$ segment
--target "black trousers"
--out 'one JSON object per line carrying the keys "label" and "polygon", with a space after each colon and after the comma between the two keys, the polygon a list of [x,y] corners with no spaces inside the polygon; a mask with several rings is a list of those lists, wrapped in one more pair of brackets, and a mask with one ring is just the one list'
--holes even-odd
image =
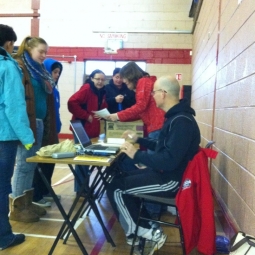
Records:
{"label": "black trousers", "polygon": [[42,179],[38,170],[38,168],[40,168],[47,180],[50,185],[51,185],[51,180],[53,173],[55,165],[56,164],[46,163],[39,163],[36,168],[35,171],[34,175],[33,184],[34,192],[33,201],[37,202],[43,198],[43,196],[47,195],[49,192]]}
{"label": "black trousers", "polygon": [[[136,226],[136,219],[137,221],[140,205],[140,199],[133,196],[127,194],[133,194],[140,193],[147,194],[156,195],[164,197],[175,197],[179,188],[180,182],[171,180],[171,174],[162,174],[151,169],[146,168],[142,170],[137,170],[131,171],[122,175],[116,176],[107,186],[107,193],[109,200],[118,219],[126,235],[127,236],[134,233]],[[149,222],[145,221],[141,223],[141,227],[150,230]],[[146,209],[142,212],[145,217],[150,217]]]}

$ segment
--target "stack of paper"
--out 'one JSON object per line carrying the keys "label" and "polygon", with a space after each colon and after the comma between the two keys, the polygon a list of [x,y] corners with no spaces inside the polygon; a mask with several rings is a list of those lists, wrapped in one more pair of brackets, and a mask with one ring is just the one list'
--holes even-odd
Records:
{"label": "stack of paper", "polygon": [[74,160],[84,161],[97,162],[109,162],[113,159],[109,157],[94,156],[92,155],[79,155],[75,157]]}

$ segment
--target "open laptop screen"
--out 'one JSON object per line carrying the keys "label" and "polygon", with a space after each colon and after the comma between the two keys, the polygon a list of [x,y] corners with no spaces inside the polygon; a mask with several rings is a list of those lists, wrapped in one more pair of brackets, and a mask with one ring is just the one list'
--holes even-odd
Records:
{"label": "open laptop screen", "polygon": [[80,144],[81,144],[85,147],[91,144],[91,142],[86,132],[85,131],[83,126],[80,120],[74,120],[70,121],[70,122],[77,139],[79,140]]}

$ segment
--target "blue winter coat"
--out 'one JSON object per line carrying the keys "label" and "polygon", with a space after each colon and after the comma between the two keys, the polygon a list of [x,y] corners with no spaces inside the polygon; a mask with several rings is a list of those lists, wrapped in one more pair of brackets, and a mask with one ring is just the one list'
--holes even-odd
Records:
{"label": "blue winter coat", "polygon": [[34,144],[34,138],[32,130],[30,128],[29,120],[27,115],[25,98],[25,94],[24,87],[22,83],[22,73],[16,61],[6,52],[4,48],[0,47],[0,141],[8,141],[19,140],[23,144]]}

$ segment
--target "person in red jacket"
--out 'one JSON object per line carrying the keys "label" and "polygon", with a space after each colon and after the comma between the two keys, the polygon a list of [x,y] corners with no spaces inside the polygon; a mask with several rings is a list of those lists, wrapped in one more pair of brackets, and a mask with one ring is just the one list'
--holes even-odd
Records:
{"label": "person in red jacket", "polygon": [[157,108],[154,100],[151,94],[156,77],[155,76],[151,76],[146,72],[141,69],[136,63],[131,61],[121,68],[120,74],[123,79],[123,81],[127,86],[131,90],[135,91],[136,103],[132,106],[122,111],[117,113],[111,114],[106,118],[109,120],[114,121],[118,120],[124,122],[136,120],[141,119],[144,124],[149,138],[156,139],[163,124],[164,120],[164,110]]}
{"label": "person in red jacket", "polygon": [[[97,69],[92,72],[87,80],[86,80],[84,85],[74,94],[69,98],[68,103],[68,109],[73,115],[71,120],[81,120],[85,129],[87,133],[90,138],[95,138],[99,136],[100,132],[100,120],[94,116],[93,111],[97,111],[101,109],[107,108],[107,105],[105,95],[105,75],[103,71]],[[78,176],[82,177],[83,176],[80,171],[80,167],[75,166],[75,170],[77,171]],[[81,166],[85,175],[88,171],[88,166]],[[79,188],[77,181],[75,181],[75,191],[78,192]],[[75,142],[78,142],[76,137],[74,136]]]}

